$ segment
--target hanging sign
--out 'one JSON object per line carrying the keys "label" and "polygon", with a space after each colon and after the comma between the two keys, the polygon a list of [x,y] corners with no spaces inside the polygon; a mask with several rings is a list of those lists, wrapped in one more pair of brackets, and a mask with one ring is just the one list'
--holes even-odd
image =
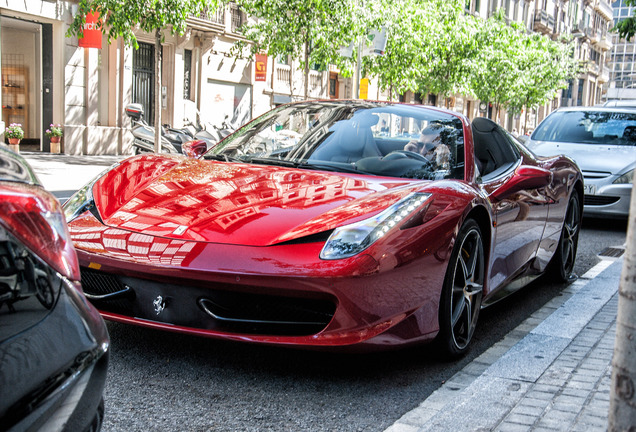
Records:
{"label": "hanging sign", "polygon": [[266,81],[267,67],[267,55],[263,54],[255,54],[255,81],[262,81],[262,82]]}
{"label": "hanging sign", "polygon": [[364,78],[360,80],[360,91],[359,89],[360,94],[359,98],[362,99],[367,99],[368,97],[368,92],[369,80],[368,78]]}
{"label": "hanging sign", "polygon": [[99,12],[94,13],[88,13],[86,17],[86,21],[82,30],[83,37],[78,37],[79,47],[88,48],[95,48],[102,49],[102,35],[101,28],[98,23],[99,19]]}

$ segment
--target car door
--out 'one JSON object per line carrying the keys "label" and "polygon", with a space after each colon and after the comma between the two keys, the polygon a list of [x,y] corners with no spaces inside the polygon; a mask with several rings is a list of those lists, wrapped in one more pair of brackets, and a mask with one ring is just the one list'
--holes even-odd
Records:
{"label": "car door", "polygon": [[526,161],[507,132],[490,120],[480,118],[473,121],[473,135],[475,143],[475,156],[480,174],[476,180],[490,200],[494,215],[493,227],[494,233],[494,242],[491,248],[486,297],[495,300],[497,296],[491,297],[494,292],[505,287],[526,270],[536,256],[538,247],[542,238],[548,213],[548,204],[540,188],[529,187],[519,188],[511,188],[507,187]]}

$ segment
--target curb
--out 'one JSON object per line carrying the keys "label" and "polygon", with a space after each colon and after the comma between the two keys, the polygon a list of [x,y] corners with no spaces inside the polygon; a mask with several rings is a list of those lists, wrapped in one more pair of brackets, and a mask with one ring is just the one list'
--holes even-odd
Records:
{"label": "curb", "polygon": [[[406,413],[384,432],[405,432],[475,430],[494,430],[501,422],[569,345],[574,339],[616,294],[618,290],[618,280],[615,276],[616,271],[620,273],[621,259],[616,261],[606,260],[600,262],[550,301],[502,339],[452,377],[416,408]],[[613,265],[612,270],[602,273]],[[530,425],[523,430],[531,430]]]}

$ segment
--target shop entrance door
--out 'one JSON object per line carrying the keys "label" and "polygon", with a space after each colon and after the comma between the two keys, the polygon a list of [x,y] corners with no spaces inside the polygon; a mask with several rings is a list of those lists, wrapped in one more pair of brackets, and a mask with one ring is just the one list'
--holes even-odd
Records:
{"label": "shop entrance door", "polygon": [[[52,117],[51,70],[50,66],[43,74],[43,41],[52,45],[51,38],[52,34],[50,25],[44,26],[40,23],[10,18],[2,16],[0,20],[1,59],[2,113],[2,120],[7,126],[13,123],[21,124],[26,136],[21,143],[21,149],[42,151],[42,139],[45,128],[42,127],[44,121],[50,122]],[[43,84],[45,76],[48,76],[47,98],[43,99]],[[47,50],[50,64],[51,49]],[[42,115],[46,111],[47,116]],[[44,105],[46,101],[46,110]]]}

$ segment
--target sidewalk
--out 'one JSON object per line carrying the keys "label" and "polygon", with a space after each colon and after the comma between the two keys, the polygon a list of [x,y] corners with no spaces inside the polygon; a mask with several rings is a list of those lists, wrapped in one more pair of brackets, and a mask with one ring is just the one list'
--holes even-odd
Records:
{"label": "sidewalk", "polygon": [[77,156],[62,154],[54,154],[34,152],[21,152],[21,156],[25,158],[31,166],[45,188],[52,193],[63,202],[67,199],[76,191],[113,164],[125,158],[127,156],[112,156],[106,155],[84,156]]}
{"label": "sidewalk", "polygon": [[602,261],[566,289],[561,296],[556,297],[499,342],[455,375],[421,404],[394,423],[386,432],[461,431],[606,431],[611,381],[611,363],[614,344],[619,283],[623,259],[616,261]]}

